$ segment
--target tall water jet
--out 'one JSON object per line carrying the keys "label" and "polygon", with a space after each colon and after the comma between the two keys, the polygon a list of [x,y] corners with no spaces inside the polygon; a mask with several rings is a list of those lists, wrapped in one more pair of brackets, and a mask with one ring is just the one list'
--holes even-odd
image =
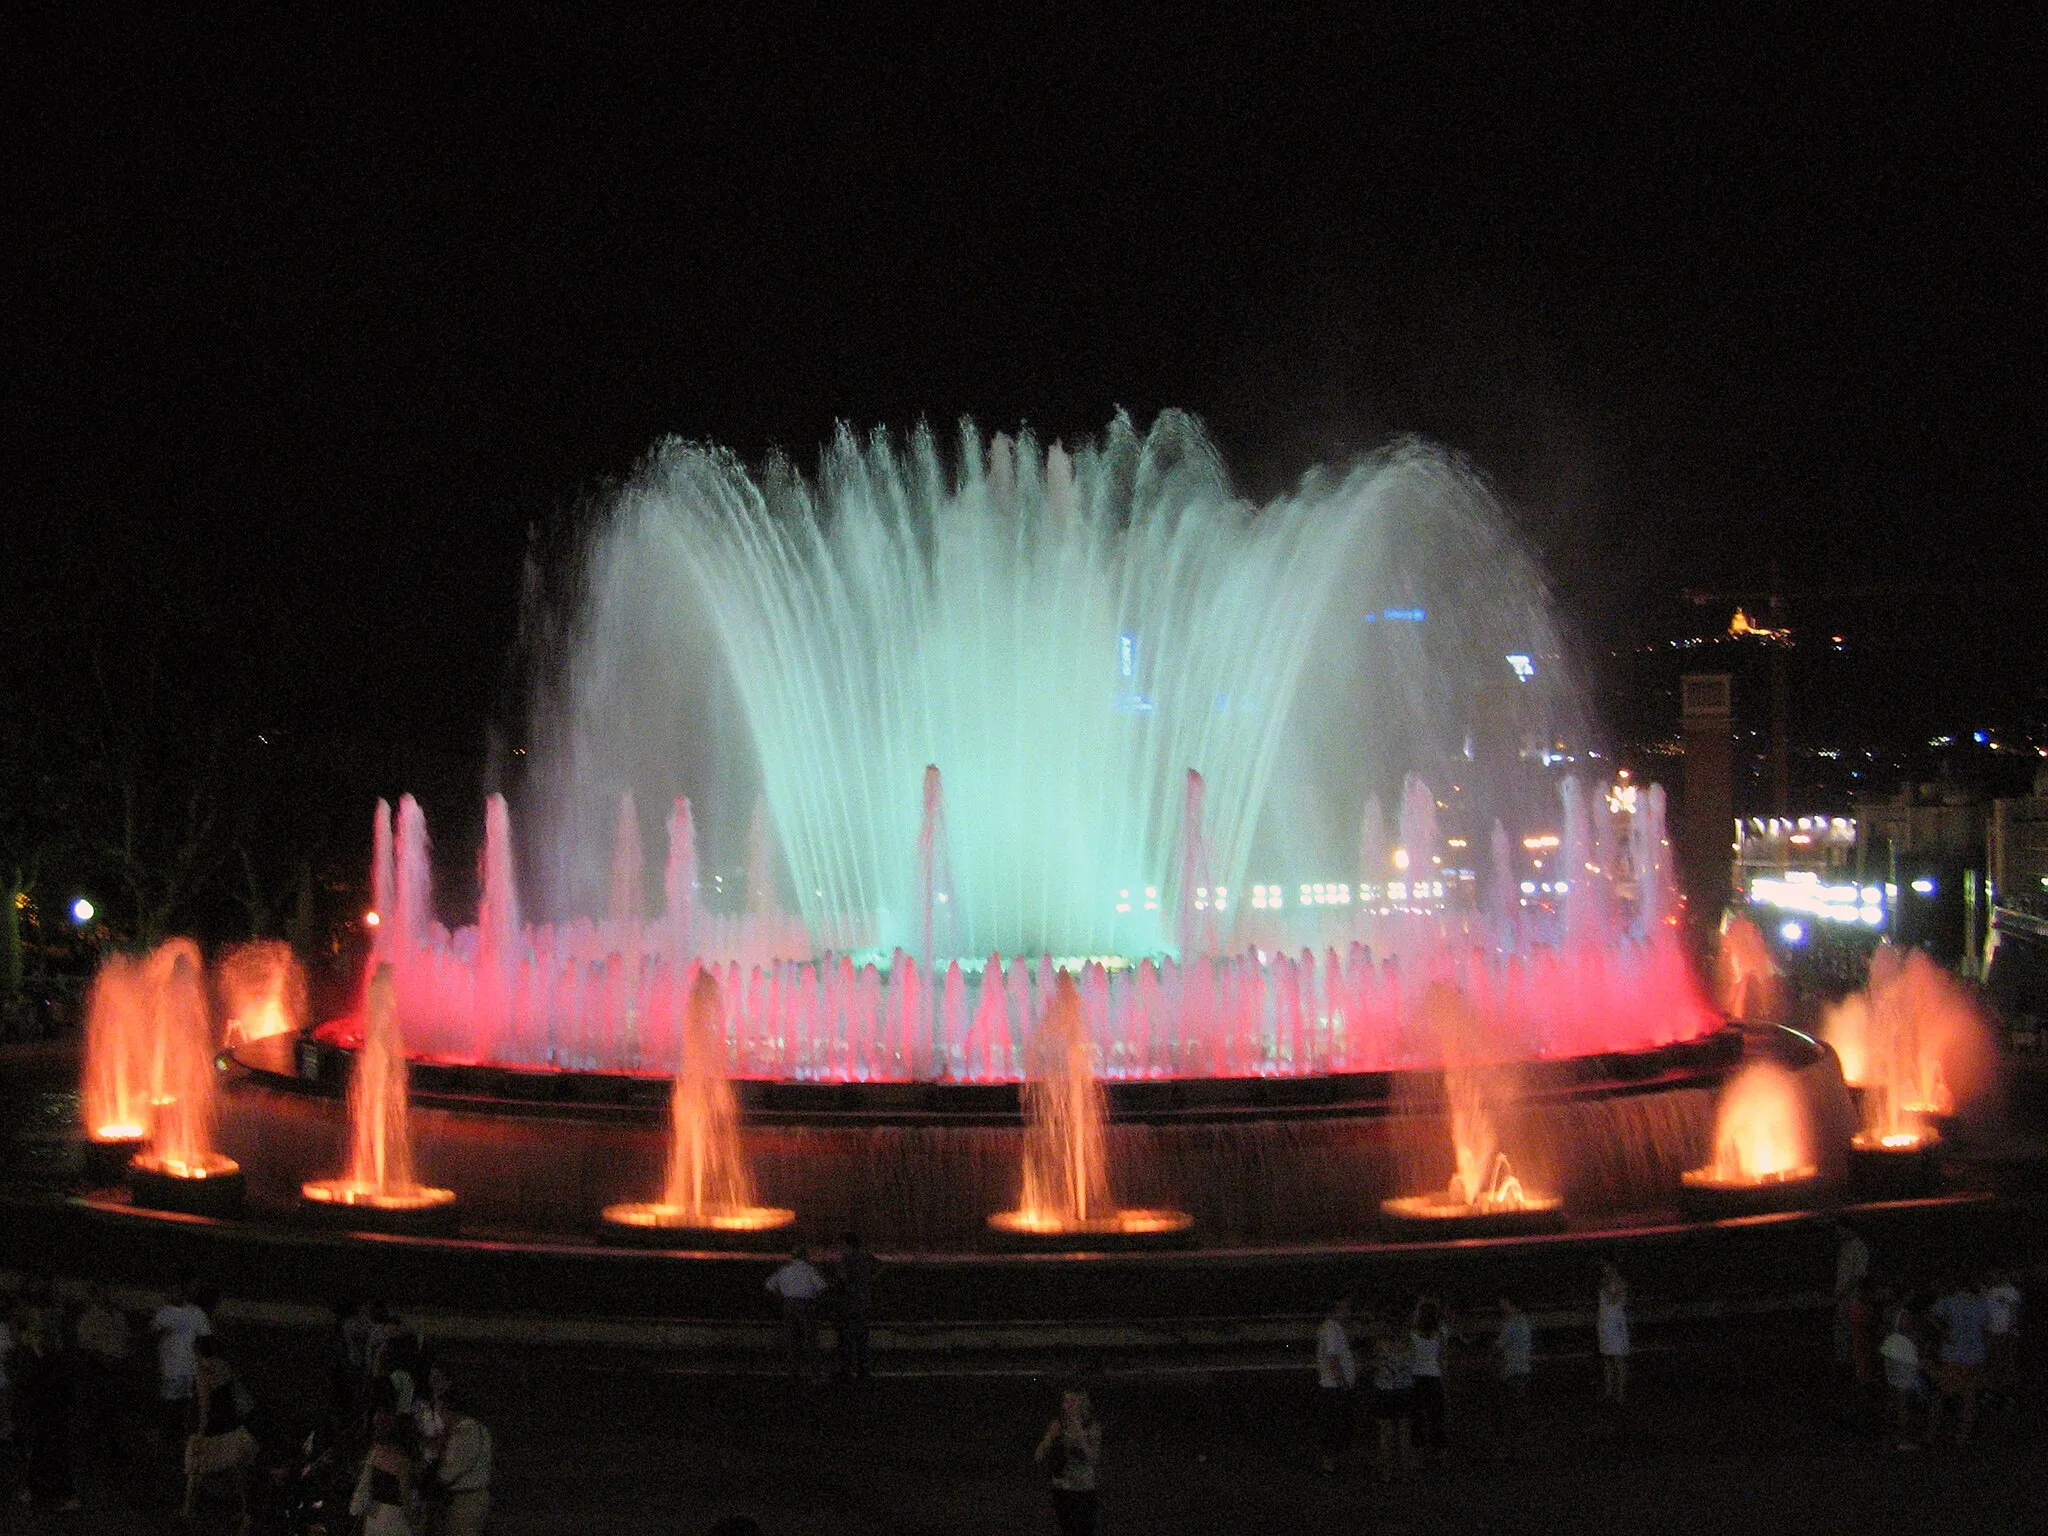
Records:
{"label": "tall water jet", "polygon": [[936,960],[954,953],[951,915],[953,892],[942,777],[938,765],[926,765],[922,789],[922,809],[917,848],[917,907],[919,922],[919,965],[929,974]]}
{"label": "tall water jet", "polygon": [[1488,1037],[1485,1017],[1456,986],[1440,981],[1430,983],[1421,1002],[1423,1029],[1438,1041],[1443,1064],[1444,1110],[1456,1168],[1445,1190],[1389,1198],[1381,1202],[1382,1220],[1396,1236],[1410,1237],[1494,1235],[1553,1229],[1562,1225],[1562,1200],[1526,1190],[1501,1142],[1501,1125],[1515,1097],[1515,1071]]}
{"label": "tall water jet", "polygon": [[1871,1196],[1925,1194],[1940,1184],[1935,1158],[1945,1124],[1959,1115],[1980,1112],[1991,1104],[1997,1053],[1989,1026],[1962,984],[1924,952],[1884,943],[1871,956],[1866,987],[1828,1010],[1821,1031],[1842,1062],[1844,1079],[1857,1091],[1861,1128],[1851,1142],[1851,1177],[1859,1193]]}
{"label": "tall water jet", "polygon": [[1712,1158],[1705,1166],[1682,1173],[1680,1207],[1696,1219],[1714,1219],[1810,1205],[1820,1180],[1811,1112],[1797,1077],[1781,1064],[1764,1058],[1746,1065],[1724,1085],[1717,1110]]}
{"label": "tall water jet", "polygon": [[88,998],[82,1090],[86,1136],[94,1142],[128,1146],[130,1155],[146,1135],[151,1117],[154,1004],[142,959],[116,953],[105,958],[95,975]]}
{"label": "tall water jet", "polygon": [[1182,964],[1215,952],[1218,946],[1219,916],[1225,901],[1224,887],[1212,885],[1204,811],[1205,783],[1200,773],[1192,768],[1187,771],[1180,840],[1181,858],[1176,899],[1176,932],[1178,956]]}
{"label": "tall water jet", "polygon": [[680,975],[683,963],[695,950],[697,913],[700,898],[698,861],[693,814],[688,798],[677,796],[668,823],[668,851],[664,874],[664,907],[665,957],[672,973]]}
{"label": "tall water jet", "polygon": [[1727,918],[1722,926],[1716,964],[1716,985],[1720,1009],[1732,1023],[1774,1022],[1780,1015],[1779,970],[1758,928],[1746,917]]}
{"label": "tall water jet", "polygon": [[230,1048],[247,1041],[298,1031],[304,1026],[307,1010],[307,985],[304,969],[290,945],[280,940],[255,940],[229,948],[216,963],[216,977],[224,1019],[222,1044]]}
{"label": "tall water jet", "polygon": [[1026,1076],[1022,1094],[1023,1115],[1022,1190],[1018,1208],[989,1216],[989,1227],[1012,1238],[1041,1242],[1165,1239],[1188,1230],[1191,1218],[1178,1210],[1117,1208],[1111,1190],[1106,1132],[1108,1104],[1093,1064],[1093,1047],[1085,1023],[1081,996],[1071,973],[1061,969],[1052,983],[1050,1003],[1026,1044]]}
{"label": "tall water jet", "polygon": [[240,1210],[242,1178],[238,1163],[215,1150],[216,1098],[213,1029],[196,952],[172,955],[168,973],[155,991],[155,1029],[158,1047],[154,1105],[145,1147],[129,1164],[128,1180],[133,1198],[138,1205],[210,1215],[228,1215]]}
{"label": "tall water jet", "polygon": [[346,1176],[306,1182],[300,1192],[311,1207],[335,1210],[341,1224],[381,1230],[426,1230],[453,1226],[453,1191],[421,1184],[415,1176],[409,1116],[409,1074],[398,1016],[393,967],[385,962],[373,974],[368,991],[364,1038],[356,1055],[347,1097],[351,1132],[349,1166]]}
{"label": "tall water jet", "polygon": [[752,1171],[741,1143],[739,1105],[727,1073],[723,999],[718,982],[709,970],[700,970],[691,984],[681,1023],[681,1059],[670,1100],[670,1145],[663,1192],[658,1201],[612,1204],[602,1212],[608,1235],[616,1239],[728,1243],[787,1227],[795,1219],[792,1210],[756,1204]]}

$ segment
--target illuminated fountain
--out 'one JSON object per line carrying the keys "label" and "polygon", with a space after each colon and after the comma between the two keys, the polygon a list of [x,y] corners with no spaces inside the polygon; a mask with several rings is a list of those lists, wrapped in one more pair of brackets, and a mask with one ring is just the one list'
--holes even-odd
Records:
{"label": "illuminated fountain", "polygon": [[670,1142],[664,1191],[659,1201],[612,1204],[602,1211],[607,1239],[665,1246],[748,1246],[789,1226],[795,1218],[790,1210],[756,1204],[752,1172],[740,1139],[739,1108],[725,1069],[724,1012],[718,981],[708,970],[698,972],[691,985],[682,1025],[681,1061],[670,1098]]}
{"label": "illuminated fountain", "polygon": [[152,1117],[155,1009],[144,958],[115,954],[108,956],[93,979],[87,1005],[82,1096],[89,1170],[97,1179],[115,1176],[140,1149]]}
{"label": "illuminated fountain", "polygon": [[1758,927],[1745,917],[1724,918],[1716,960],[1716,989],[1721,1012],[1732,1022],[1748,1024],[1776,1022],[1780,1019],[1780,974],[1774,958]]}
{"label": "illuminated fountain", "polygon": [[1840,1059],[1844,1079],[1858,1094],[1861,1128],[1851,1142],[1851,1178],[1858,1192],[1870,1197],[1924,1195],[1939,1187],[1938,1153],[1944,1124],[1964,1110],[1983,1101],[1992,1085],[1995,1053],[1989,1028],[1962,984],[1924,952],[1885,943],[1872,954],[1866,988],[1828,1009],[1821,1031]]}
{"label": "illuminated fountain", "polygon": [[1388,1198],[1380,1203],[1381,1220],[1393,1236],[1409,1239],[1508,1235],[1562,1228],[1562,1200],[1526,1190],[1500,1143],[1499,1126],[1514,1097],[1514,1064],[1498,1058],[1486,1037],[1486,1020],[1455,986],[1439,981],[1428,986],[1422,1005],[1423,1020],[1440,1045],[1445,1109],[1456,1170],[1443,1190]]}
{"label": "illuminated fountain", "polygon": [[1811,1114],[1796,1075],[1772,1060],[1757,1060],[1744,1067],[1724,1086],[1715,1124],[1712,1159],[1705,1166],[1684,1172],[1680,1192],[1680,1208],[1694,1219],[1717,1219],[1812,1205],[1820,1185]]}
{"label": "illuminated fountain", "polygon": [[222,1046],[231,1048],[244,1042],[297,1031],[303,1027],[307,1016],[307,985],[304,970],[289,944],[276,940],[256,940],[229,948],[216,962],[216,979],[224,1021]]}
{"label": "illuminated fountain", "polygon": [[989,1228],[1012,1242],[1034,1247],[1121,1246],[1169,1241],[1185,1233],[1192,1223],[1185,1211],[1117,1207],[1112,1193],[1106,1137],[1107,1106],[1093,1063],[1093,1045],[1084,1024],[1081,994],[1070,973],[1061,970],[1054,981],[1050,1003],[1027,1045],[1023,1106],[1022,1194],[1017,1208],[989,1216]]}
{"label": "illuminated fountain", "polygon": [[409,1122],[408,1069],[399,1026],[391,965],[380,965],[368,987],[364,1040],[356,1056],[347,1098],[351,1131],[349,1170],[346,1176],[306,1182],[300,1191],[306,1206],[347,1227],[392,1231],[448,1230],[454,1227],[455,1194],[450,1190],[423,1185],[415,1178]]}
{"label": "illuminated fountain", "polygon": [[[240,1165],[213,1148],[216,1116],[215,1051],[204,981],[194,952],[187,946],[169,955],[168,974],[152,978],[152,1108],[144,1149],[129,1163],[128,1182],[134,1203],[151,1208],[214,1216],[238,1214],[244,1194]],[[144,973],[153,969],[158,956],[153,955]]]}

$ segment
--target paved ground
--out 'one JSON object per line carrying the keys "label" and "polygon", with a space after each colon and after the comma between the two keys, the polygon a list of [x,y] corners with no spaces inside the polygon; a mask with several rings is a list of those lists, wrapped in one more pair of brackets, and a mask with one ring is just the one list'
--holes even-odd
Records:
{"label": "paved ground", "polygon": [[[1973,1448],[1896,1455],[1843,1422],[1829,1382],[1822,1317],[1751,1320],[1644,1340],[1635,1403],[1624,1417],[1593,1405],[1593,1363],[1560,1338],[1540,1365],[1530,1459],[1509,1466],[1493,1458],[1482,1441],[1477,1381],[1454,1381],[1455,1459],[1404,1484],[1381,1488],[1360,1465],[1327,1479],[1313,1468],[1308,1374],[1291,1368],[1210,1373],[1162,1361],[1142,1376],[1104,1376],[1097,1389],[1106,1428],[1103,1528],[1107,1533],[1355,1531],[1658,1532],[2016,1532],[2048,1530],[2048,1472],[2038,1362],[2030,1362],[2027,1406],[1995,1420]],[[643,1356],[491,1347],[449,1351],[500,1444],[500,1536],[547,1532],[697,1533],[723,1512],[751,1512],[772,1536],[837,1533],[1027,1533],[1053,1529],[1028,1453],[1052,1406],[1054,1380],[997,1364],[986,1374],[882,1378],[861,1389],[796,1390],[771,1377],[680,1370]],[[281,1430],[316,1408],[318,1341],[311,1334],[240,1328],[230,1341]],[[154,1532],[170,1524],[147,1507],[148,1488],[94,1467],[80,1515],[0,1507],[0,1531]]]}

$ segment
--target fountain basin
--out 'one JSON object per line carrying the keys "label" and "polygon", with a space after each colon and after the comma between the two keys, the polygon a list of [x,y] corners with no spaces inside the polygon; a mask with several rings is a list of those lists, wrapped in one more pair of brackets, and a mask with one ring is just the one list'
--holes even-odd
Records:
{"label": "fountain basin", "polygon": [[1447,1192],[1391,1197],[1379,1203],[1379,1224],[1384,1235],[1394,1241],[1443,1241],[1470,1238],[1514,1237],[1562,1232],[1566,1224],[1562,1198],[1527,1195],[1519,1206],[1474,1205],[1454,1200]]}
{"label": "fountain basin", "polygon": [[99,1131],[87,1136],[83,1144],[84,1172],[89,1183],[100,1188],[121,1183],[128,1166],[143,1149],[145,1139],[139,1127],[102,1127]]}
{"label": "fountain basin", "polygon": [[1793,1210],[1810,1210],[1822,1203],[1822,1181],[1815,1166],[1801,1166],[1776,1175],[1745,1178],[1730,1178],[1718,1175],[1710,1167],[1683,1172],[1677,1198],[1680,1211],[1690,1221],[1713,1221]]}
{"label": "fountain basin", "polygon": [[743,1206],[694,1211],[660,1202],[622,1202],[604,1207],[600,1235],[606,1244],[690,1251],[779,1252],[788,1248],[787,1234],[795,1219],[792,1209],[764,1206]]}
{"label": "fountain basin", "polygon": [[1932,1129],[1886,1135],[1864,1132],[1851,1137],[1848,1165],[1851,1195],[1860,1202],[1926,1198],[1940,1193],[1943,1184],[1939,1160],[1943,1139]]}
{"label": "fountain basin", "polygon": [[240,1166],[232,1158],[211,1153],[191,1163],[142,1152],[127,1164],[126,1181],[133,1204],[149,1209],[224,1219],[239,1218],[245,1199],[245,1180]]}
{"label": "fountain basin", "polygon": [[991,1215],[986,1222],[992,1242],[1002,1249],[1021,1252],[1128,1251],[1187,1246],[1192,1240],[1193,1219],[1187,1212],[1166,1208],[1125,1208],[1101,1218],[1074,1221],[1050,1219],[1033,1212],[1014,1210]]}
{"label": "fountain basin", "polygon": [[459,1211],[453,1190],[424,1186],[381,1190],[344,1177],[306,1182],[302,1187],[298,1216],[310,1224],[338,1229],[404,1235],[453,1236],[459,1228]]}

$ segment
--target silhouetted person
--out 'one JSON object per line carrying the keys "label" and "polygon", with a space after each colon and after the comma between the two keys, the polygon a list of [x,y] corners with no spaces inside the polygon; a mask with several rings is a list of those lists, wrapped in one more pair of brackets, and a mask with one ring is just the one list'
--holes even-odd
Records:
{"label": "silhouetted person", "polygon": [[870,1329],[874,1289],[881,1265],[877,1257],[863,1245],[860,1235],[851,1231],[844,1236],[843,1249],[837,1265],[838,1313],[837,1349],[839,1374],[845,1380],[865,1380],[871,1372]]}
{"label": "silhouetted person", "polygon": [[1441,1303],[1432,1298],[1423,1298],[1416,1307],[1409,1340],[1413,1377],[1412,1420],[1414,1441],[1420,1449],[1434,1453],[1440,1461],[1448,1454],[1446,1375],[1450,1330]]}
{"label": "silhouetted person", "polygon": [[248,1520],[248,1471],[256,1459],[258,1447],[246,1425],[244,1395],[216,1336],[209,1334],[195,1340],[196,1363],[193,1430],[186,1443],[184,1517],[192,1518],[198,1482],[209,1476],[224,1474],[232,1479],[243,1524]]}
{"label": "silhouetted person", "polygon": [[25,1325],[12,1368],[17,1378],[17,1428],[26,1450],[27,1482],[20,1492],[21,1502],[47,1501],[66,1511],[79,1508],[71,1457],[71,1373],[60,1330],[50,1313],[33,1313]]}
{"label": "silhouetted person", "polygon": [[111,1465],[118,1469],[126,1465],[125,1400],[133,1339],[127,1316],[111,1302],[104,1284],[93,1282],[86,1287],[86,1302],[74,1326],[74,1367],[86,1435],[103,1449]]}
{"label": "silhouetted person", "polygon": [[795,1377],[806,1382],[816,1380],[817,1317],[815,1307],[828,1286],[824,1277],[808,1260],[806,1247],[798,1243],[789,1259],[769,1276],[765,1288],[780,1300],[789,1372]]}
{"label": "silhouetted person", "polygon": [[1617,1407],[1625,1406],[1631,1341],[1628,1311],[1629,1292],[1626,1281],[1612,1262],[1602,1262],[1597,1296],[1596,1341],[1602,1368],[1601,1400],[1613,1402]]}
{"label": "silhouetted person", "polygon": [[1335,1301],[1317,1333],[1318,1416],[1320,1423],[1320,1467],[1325,1474],[1336,1472],[1351,1443],[1355,1421],[1354,1398],[1358,1369],[1348,1331],[1351,1302],[1347,1296]]}
{"label": "silhouetted person", "polygon": [[1967,1445],[1973,1428],[1986,1369],[1988,1310],[1981,1295],[1966,1284],[1956,1283],[1929,1310],[1929,1317],[1940,1326],[1941,1338],[1933,1373],[1935,1392],[1929,1414],[1928,1437],[1930,1444],[1938,1440],[1946,1408],[1953,1403],[1956,1416],[1956,1445]]}
{"label": "silhouetted person", "polygon": [[1088,1392],[1080,1386],[1064,1389],[1059,1416],[1051,1422],[1034,1452],[1034,1460],[1048,1469],[1052,1504],[1062,1536],[1094,1536],[1098,1493],[1098,1469],[1102,1439],[1101,1423],[1094,1417]]}
{"label": "silhouetted person", "polygon": [[1512,1296],[1503,1295],[1499,1300],[1501,1319],[1494,1346],[1498,1364],[1496,1438],[1502,1456],[1513,1457],[1521,1455],[1526,1435],[1529,1393],[1533,1370],[1533,1335],[1530,1319]]}

